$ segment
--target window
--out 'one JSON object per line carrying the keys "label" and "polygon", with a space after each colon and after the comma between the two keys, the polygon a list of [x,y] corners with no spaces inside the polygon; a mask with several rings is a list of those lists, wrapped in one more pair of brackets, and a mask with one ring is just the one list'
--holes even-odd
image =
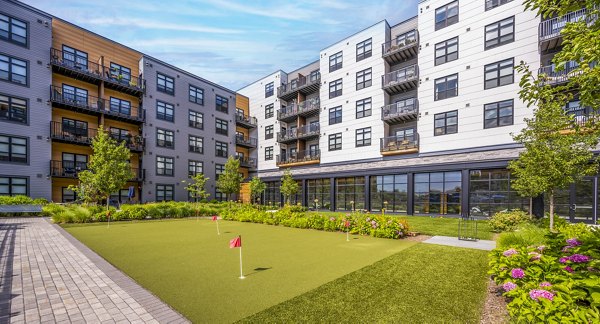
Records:
{"label": "window", "polygon": [[484,88],[489,89],[514,83],[514,67],[513,58],[510,59],[486,65],[484,69],[485,71],[485,79]]}
{"label": "window", "polygon": [[458,36],[450,39],[436,44],[435,47],[435,65],[438,65],[453,61],[458,59]]}
{"label": "window", "polygon": [[273,160],[273,146],[270,146],[265,148],[265,160]]}
{"label": "window", "polygon": [[371,127],[366,128],[357,129],[356,131],[356,147],[369,146],[371,145]]}
{"label": "window", "polygon": [[330,108],[329,111],[329,123],[330,125],[340,123],[342,122],[342,106],[337,106],[339,107]]}
{"label": "window", "polygon": [[265,127],[265,139],[272,139],[274,136],[274,125],[270,125]]}
{"label": "window", "polygon": [[118,98],[110,97],[110,110],[111,112],[123,115],[130,116],[131,114],[131,105],[130,101],[123,100]]}
{"label": "window", "polygon": [[216,110],[221,112],[228,113],[228,99],[224,97],[217,95],[216,96]]}
{"label": "window", "polygon": [[26,124],[28,119],[27,106],[27,101],[23,99],[16,98],[3,95],[0,94],[0,120],[11,121]]}
{"label": "window", "polygon": [[512,2],[512,0],[486,0],[485,7],[485,11],[490,10],[496,7],[503,5],[507,3]]}
{"label": "window", "polygon": [[188,176],[191,177],[195,176],[198,174],[202,174],[203,172],[203,162],[200,161],[190,160],[188,162]]}
{"label": "window", "polygon": [[160,73],[157,73],[157,91],[163,92],[169,94],[174,95],[174,79],[168,76],[164,75]]}
{"label": "window", "polygon": [[88,123],[83,121],[76,120],[62,117],[62,135],[70,136],[74,136],[82,140],[88,140]]}
{"label": "window", "polygon": [[469,189],[469,200],[470,214],[474,216],[484,216],[489,217],[502,210],[521,209],[526,211],[529,207],[529,199],[525,199],[519,196],[517,192],[511,187],[511,175],[509,171],[505,169],[490,169],[486,170],[470,170]]}
{"label": "window", "polygon": [[342,79],[340,79],[330,82],[329,87],[329,98],[331,99],[342,95]]}
{"label": "window", "polygon": [[451,172],[421,173],[414,175],[414,214],[461,214],[461,194],[462,190],[461,175],[461,171],[455,171]]}
{"label": "window", "polygon": [[375,176],[370,176],[371,206],[371,211],[379,211],[384,208],[388,211],[392,212],[407,213],[408,191],[407,178],[406,174],[389,175]]}
{"label": "window", "polygon": [[323,178],[319,179],[306,179],[307,197],[308,205],[313,207],[317,209],[329,209],[331,201],[330,196],[330,185],[331,181],[330,178]]}
{"label": "window", "polygon": [[174,120],[174,107],[172,104],[164,103],[166,102],[157,101],[157,119],[159,119],[173,122]]}
{"label": "window", "polygon": [[78,154],[62,152],[62,170],[59,171],[63,174],[67,174],[76,175],[77,172],[89,169],[88,168],[88,156],[84,154]]}
{"label": "window", "polygon": [[436,9],[435,16],[435,29],[438,30],[454,24],[458,22],[458,1],[455,1],[443,6]]}
{"label": "window", "polygon": [[264,205],[273,205],[277,206],[281,205],[282,200],[282,196],[280,190],[280,185],[281,185],[279,181],[271,181],[269,182],[265,182],[265,184],[266,188],[263,195],[264,199],[261,200]]}
{"label": "window", "polygon": [[27,139],[25,138],[15,137],[0,135],[0,161],[22,163],[27,163]]}
{"label": "window", "polygon": [[512,99],[504,101],[492,103],[484,105],[484,128],[491,128],[505,126],[513,124],[513,114],[514,102]]}
{"label": "window", "polygon": [[68,187],[62,187],[62,201],[63,203],[72,202],[76,201],[77,199],[76,193],[72,190],[68,189]]}
{"label": "window", "polygon": [[334,54],[329,57],[329,72],[332,72],[342,68],[343,62],[343,55],[342,51],[339,52],[335,54]]}
{"label": "window", "polygon": [[369,68],[364,70],[356,73],[356,89],[359,90],[364,88],[369,87],[372,85],[372,70],[373,69]]}
{"label": "window", "polygon": [[87,70],[88,66],[88,55],[87,53],[70,47],[63,44],[62,50],[63,48],[63,63],[72,67],[79,69]]}
{"label": "window", "polygon": [[65,101],[69,101],[75,103],[76,105],[80,105],[87,106],[88,104],[88,91],[84,89],[79,88],[64,84],[63,83],[62,88],[63,92],[62,97]]}
{"label": "window", "polygon": [[417,31],[413,30],[399,35],[396,38],[396,45],[399,47],[403,47],[412,43],[416,43],[416,32]]}
{"label": "window", "polygon": [[485,27],[485,50],[489,49],[506,44],[510,43],[514,41],[514,16],[509,18],[496,22]]}
{"label": "window", "polygon": [[201,88],[190,85],[189,86],[189,101],[195,103],[202,105],[204,105],[204,90]]}
{"label": "window", "polygon": [[366,40],[361,42],[356,45],[356,60],[357,62],[372,56],[372,39],[370,38]]}
{"label": "window", "polygon": [[337,134],[333,134],[329,135],[329,151],[341,150],[342,148],[342,133],[335,133]]}
{"label": "window", "polygon": [[203,138],[197,136],[189,135],[189,141],[188,139],[189,147],[189,151],[192,152],[199,153],[203,154]]}
{"label": "window", "polygon": [[171,157],[157,156],[156,159],[156,173],[157,175],[168,176],[173,176],[174,174],[174,159]]}
{"label": "window", "polygon": [[157,141],[156,145],[159,147],[172,148],[174,148],[174,133],[173,131],[157,128],[156,133],[157,131]]}
{"label": "window", "polygon": [[217,134],[228,135],[228,123],[226,120],[222,120],[222,119],[217,118],[215,119],[216,127],[216,132]]}
{"label": "window", "polygon": [[435,100],[440,100],[448,98],[455,97],[458,95],[458,74],[443,77],[435,80]]}
{"label": "window", "polygon": [[371,116],[372,112],[372,99],[370,98],[360,100],[356,101],[356,117],[357,119],[365,117]]}
{"label": "window", "polygon": [[365,177],[348,177],[344,178],[335,178],[335,189],[336,197],[335,201],[336,205],[336,210],[343,210],[362,209],[365,207]]}
{"label": "window", "polygon": [[199,129],[203,129],[203,115],[202,113],[190,110],[188,115],[189,125],[191,127]]}
{"label": "window", "polygon": [[320,71],[318,70],[313,70],[315,71],[311,71],[309,78],[309,79],[311,83],[314,82],[318,81],[320,78]]}
{"label": "window", "polygon": [[3,80],[18,84],[27,85],[27,75],[28,65],[26,61],[21,60],[11,57],[4,55],[0,55],[0,80]]}
{"label": "window", "polygon": [[28,27],[26,22],[7,16],[3,14],[0,14],[0,39],[1,39],[20,45],[27,46],[27,36],[28,32],[27,27]]}
{"label": "window", "polygon": [[128,84],[131,80],[131,69],[112,62],[110,64],[110,70],[111,78],[120,81],[122,81]]}
{"label": "window", "polygon": [[265,106],[265,119],[266,119],[270,118],[274,116],[274,105],[272,104],[270,104]]}
{"label": "window", "polygon": [[216,141],[215,144],[215,152],[217,157],[223,157],[227,158],[228,156],[228,144],[224,142]]}
{"label": "window", "polygon": [[458,111],[457,110],[438,114],[435,114],[434,119],[434,136],[443,135],[457,133],[458,123]]}
{"label": "window", "polygon": [[109,130],[110,136],[118,142],[124,142],[128,145],[131,141],[131,136],[129,130],[117,128],[115,127],[110,127]]}
{"label": "window", "polygon": [[27,195],[28,191],[28,179],[19,177],[12,177],[0,176],[0,196]]}
{"label": "window", "polygon": [[217,180],[221,174],[223,174],[225,171],[225,166],[220,164],[215,164],[215,180]]}
{"label": "window", "polygon": [[165,185],[157,184],[156,187],[156,201],[160,202],[161,201],[172,201],[174,198],[174,186],[172,185]]}
{"label": "window", "polygon": [[274,82],[271,82],[266,85],[265,86],[265,98],[272,96],[274,93]]}

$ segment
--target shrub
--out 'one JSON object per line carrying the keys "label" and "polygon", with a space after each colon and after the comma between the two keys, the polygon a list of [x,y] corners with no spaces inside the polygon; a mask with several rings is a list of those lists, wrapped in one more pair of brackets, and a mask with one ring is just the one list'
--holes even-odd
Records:
{"label": "shrub", "polygon": [[29,197],[22,195],[19,195],[15,196],[0,196],[0,205],[16,205],[33,204],[33,200]]}
{"label": "shrub", "polygon": [[518,247],[523,246],[539,245],[544,243],[546,231],[544,229],[537,226],[533,224],[529,224],[525,223],[520,225],[517,230],[513,232],[509,232],[501,233],[497,241],[498,248]]}
{"label": "shrub", "polygon": [[515,209],[515,210],[506,211],[502,211],[495,214],[492,217],[489,221],[489,225],[492,231],[497,232],[513,231],[517,229],[518,225],[531,220],[531,219],[527,213],[523,211]]}

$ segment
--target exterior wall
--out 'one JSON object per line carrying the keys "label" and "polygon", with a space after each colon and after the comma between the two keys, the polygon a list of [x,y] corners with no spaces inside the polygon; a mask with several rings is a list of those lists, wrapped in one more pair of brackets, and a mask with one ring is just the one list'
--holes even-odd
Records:
{"label": "exterior wall", "polygon": [[[250,114],[250,103],[249,98],[238,93],[236,93],[236,99],[235,103],[236,109],[236,115],[239,109],[245,117],[255,118],[256,117]],[[250,158],[257,162],[257,148],[251,149],[240,146],[236,146],[236,155],[241,154],[246,158]],[[242,126],[236,125],[236,135],[238,132],[244,134],[244,138],[257,138],[258,132],[256,128],[248,129]],[[240,166],[240,173],[243,175],[244,179],[248,179],[252,171],[256,171],[256,167],[250,168],[244,166]]]}
{"label": "exterior wall", "polygon": [[28,62],[27,85],[21,85],[0,80],[0,94],[27,100],[27,124],[18,123],[0,119],[0,134],[18,136],[27,139],[28,162],[24,164],[20,163],[0,162],[0,176],[11,176],[28,178],[28,188],[27,193],[30,197],[51,199],[51,181],[49,175],[49,163],[51,152],[51,145],[49,141],[49,122],[51,118],[51,109],[48,104],[49,96],[49,87],[51,83],[51,72],[47,67],[50,60],[50,48],[52,40],[52,17],[17,1],[7,0],[0,0],[0,12],[27,23],[28,33],[27,47],[20,46],[0,39],[0,53],[20,59]]}
{"label": "exterior wall", "polygon": [[[156,201],[156,184],[174,185],[174,199],[180,201],[188,201],[188,194],[182,181],[188,178],[188,160],[203,161],[203,174],[210,179],[207,183],[205,188],[210,194],[209,200],[215,198],[215,168],[216,164],[224,165],[228,159],[215,156],[215,141],[228,142],[228,156],[235,155],[235,116],[236,110],[235,93],[227,89],[190,74],[151,57],[145,56],[142,61],[143,71],[142,75],[146,81],[146,91],[143,99],[146,112],[146,120],[143,132],[146,142],[146,149],[143,156],[143,163],[146,177],[143,188],[143,202]],[[160,176],[156,174],[156,155],[174,158],[174,176]],[[172,130],[174,134],[174,149],[160,147],[156,145],[156,128]],[[157,90],[157,71],[175,79],[174,96]],[[157,119],[157,100],[174,105],[174,122]],[[203,113],[204,130],[190,127],[188,123],[188,115],[189,109]],[[188,147],[188,135],[203,137],[204,154],[189,152]],[[197,104],[189,100],[189,84],[204,89],[204,105]],[[228,99],[228,113],[216,111],[215,104],[216,94]],[[228,135],[216,134],[215,118],[228,120]]]}

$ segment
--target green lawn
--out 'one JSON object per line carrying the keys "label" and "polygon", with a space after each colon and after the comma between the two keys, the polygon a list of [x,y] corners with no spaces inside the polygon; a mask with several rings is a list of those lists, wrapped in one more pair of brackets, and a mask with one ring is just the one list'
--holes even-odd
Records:
{"label": "green lawn", "polygon": [[378,262],[342,277],[297,297],[265,310],[243,320],[244,323],[290,323],[294,322],[313,323],[336,323],[341,322],[358,323],[375,322],[398,323],[478,323],[486,295],[487,277],[487,252],[483,251],[432,245],[423,243],[412,247]]}
{"label": "green lawn", "polygon": [[[413,246],[416,242],[365,237],[352,237],[348,243],[344,234],[297,229],[257,224],[220,221],[222,235],[217,236],[214,222],[207,220],[182,219],[184,220],[130,222],[114,222],[108,228],[103,224],[65,226],[65,229],[81,241],[194,322],[219,323],[236,321],[307,292],[331,281]],[[239,234],[243,235],[244,271],[247,279],[239,280],[239,251],[228,247],[229,240]],[[384,276],[380,272],[372,276]],[[376,290],[370,294],[379,294]]]}

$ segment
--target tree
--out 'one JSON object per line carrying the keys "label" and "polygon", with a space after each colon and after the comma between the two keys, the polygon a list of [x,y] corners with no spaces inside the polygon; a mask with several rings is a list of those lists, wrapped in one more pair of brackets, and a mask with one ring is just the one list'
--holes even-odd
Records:
{"label": "tree", "polygon": [[286,169],[282,177],[281,182],[280,191],[284,196],[285,201],[289,205],[291,201],[291,196],[295,195],[299,190],[299,186],[297,182],[293,179],[291,170],[290,169]]}
{"label": "tree", "polygon": [[224,167],[224,172],[219,175],[217,181],[217,187],[219,191],[227,195],[229,201],[232,193],[233,194],[239,193],[241,187],[241,183],[243,179],[242,175],[239,174],[240,161],[232,156],[230,156]]}
{"label": "tree", "polygon": [[196,215],[198,215],[199,206],[201,201],[207,198],[210,194],[205,191],[205,185],[209,178],[205,177],[203,173],[198,173],[189,180],[184,180],[181,182],[186,183],[187,181],[188,185],[184,188],[189,192],[191,198],[194,198],[196,201]]}
{"label": "tree", "polygon": [[[520,97],[530,107],[534,106],[534,118],[526,119],[527,127],[513,138],[525,147],[519,158],[509,164],[509,168],[514,174],[513,186],[521,195],[534,196],[544,193],[548,196],[550,215],[550,230],[554,228],[554,197],[557,190],[566,188],[571,184],[580,180],[585,176],[597,174],[598,160],[591,151],[597,147],[600,134],[600,125],[595,111],[585,122],[576,121],[573,115],[568,115],[563,107],[577,95],[583,107],[599,107],[600,95],[596,88],[600,78],[600,71],[595,64],[600,58],[600,26],[597,19],[575,19],[561,31],[563,39],[563,47],[555,56],[553,60],[557,71],[564,70],[567,62],[572,61],[577,62],[577,66],[570,65],[568,73],[569,78],[567,84],[556,86],[549,85],[550,76],[542,74],[535,76],[524,62],[516,69],[522,73]],[[542,17],[560,16],[582,7],[583,2],[589,8],[598,8],[599,1],[547,0],[525,0],[526,8],[536,10]],[[592,10],[597,16],[597,9],[588,10],[588,18]]]}
{"label": "tree", "polygon": [[97,134],[92,140],[92,148],[93,152],[87,167],[89,168],[77,174],[81,185],[77,186],[69,186],[70,189],[76,192],[79,196],[89,200],[94,199],[98,202],[105,198],[107,211],[109,207],[110,194],[118,191],[123,188],[128,181],[134,177],[129,161],[130,159],[130,152],[124,143],[119,144],[108,135],[101,124]]}
{"label": "tree", "polygon": [[251,201],[254,203],[259,198],[266,189],[266,184],[259,178],[255,176],[250,182],[250,189]]}

